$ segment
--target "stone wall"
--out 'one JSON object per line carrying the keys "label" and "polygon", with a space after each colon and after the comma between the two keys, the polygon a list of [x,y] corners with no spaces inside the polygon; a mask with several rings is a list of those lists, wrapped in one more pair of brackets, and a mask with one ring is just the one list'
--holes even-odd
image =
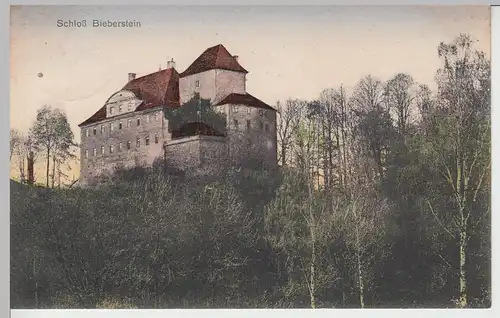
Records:
{"label": "stone wall", "polygon": [[225,137],[205,136],[194,136],[171,140],[167,144],[167,150],[166,155],[168,164],[180,169],[185,170],[197,169],[204,168],[202,169],[214,168],[218,166],[224,166],[225,159],[227,155],[227,145]]}
{"label": "stone wall", "polygon": [[276,112],[272,110],[268,110],[242,105],[228,105],[227,109],[228,113],[228,136],[230,140],[230,152],[232,161],[236,163],[248,160],[261,163],[272,168],[277,165],[276,158],[277,157],[276,150],[277,146],[276,135]]}
{"label": "stone wall", "polygon": [[[171,139],[167,129],[168,127],[161,108],[154,108],[156,109],[147,110],[140,112],[128,113],[110,118],[98,123],[84,126],[81,130],[81,178],[82,184],[104,173],[112,172],[114,168],[121,166],[128,167],[136,165],[150,165],[159,156],[163,156],[163,152],[162,148],[163,142]],[[131,143],[129,150],[127,143]],[[89,132],[87,137],[87,128]]]}
{"label": "stone wall", "polygon": [[215,85],[217,91],[214,98],[213,103],[216,104],[231,93],[244,94],[246,93],[246,74],[244,73],[225,70],[215,70]]}
{"label": "stone wall", "polygon": [[231,93],[236,93],[243,94],[246,92],[245,88],[246,74],[244,73],[224,70],[211,70],[202,73],[190,75],[179,79],[180,98],[182,104],[188,101],[193,97],[195,93],[199,93],[201,98],[210,100],[214,104],[220,101]]}
{"label": "stone wall", "polygon": [[179,79],[179,88],[181,104],[188,102],[194,95],[195,93],[199,93],[201,98],[206,99],[213,101],[215,97],[216,90],[215,89],[215,70],[208,71],[183,77]]}

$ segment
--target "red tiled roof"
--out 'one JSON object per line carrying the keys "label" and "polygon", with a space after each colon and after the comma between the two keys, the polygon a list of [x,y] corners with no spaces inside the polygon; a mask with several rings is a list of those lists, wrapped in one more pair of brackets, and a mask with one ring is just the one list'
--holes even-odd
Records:
{"label": "red tiled roof", "polygon": [[143,104],[139,105],[136,110],[142,110],[161,105],[179,105],[179,73],[173,68],[168,68],[170,69],[161,70],[133,80],[126,84],[121,90],[127,90],[133,92],[139,99],[143,100]]}
{"label": "red tiled roof", "polygon": [[[175,106],[179,106],[179,73],[173,68],[162,70],[138,78],[131,81],[124,86],[121,90],[127,90],[133,92],[137,97],[143,101],[134,111],[139,111],[163,105]],[[80,126],[100,121],[106,118],[106,104],[93,115],[78,126]]]}
{"label": "red tiled roof", "polygon": [[195,74],[214,69],[221,69],[234,71],[239,72],[248,73],[227,50],[221,43],[205,50],[185,71],[180,74],[180,77],[184,77],[190,75]]}
{"label": "red tiled roof", "polygon": [[247,93],[246,94],[242,94],[232,93],[226,97],[220,102],[215,106],[219,106],[217,105],[233,104],[251,106],[258,108],[268,109],[276,111],[277,110],[262,101]]}

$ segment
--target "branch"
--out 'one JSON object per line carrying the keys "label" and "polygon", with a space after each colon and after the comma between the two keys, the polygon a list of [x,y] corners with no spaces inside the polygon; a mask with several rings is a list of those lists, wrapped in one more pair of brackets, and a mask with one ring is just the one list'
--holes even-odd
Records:
{"label": "branch", "polygon": [[452,234],[450,230],[445,227],[443,223],[442,223],[432,207],[432,206],[429,200],[427,200],[427,202],[429,206],[431,213],[432,213],[439,224],[452,238],[456,239],[455,235]]}

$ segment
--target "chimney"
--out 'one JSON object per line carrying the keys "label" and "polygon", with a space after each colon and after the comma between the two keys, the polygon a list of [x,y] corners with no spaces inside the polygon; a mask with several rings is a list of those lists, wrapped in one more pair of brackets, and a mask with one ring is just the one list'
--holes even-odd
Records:
{"label": "chimney", "polygon": [[135,79],[136,77],[136,73],[128,73],[128,82],[129,82]]}
{"label": "chimney", "polygon": [[238,63],[238,55],[233,55],[233,57]]}
{"label": "chimney", "polygon": [[175,68],[175,60],[174,62],[173,57],[171,60],[167,62],[167,69],[174,68]]}

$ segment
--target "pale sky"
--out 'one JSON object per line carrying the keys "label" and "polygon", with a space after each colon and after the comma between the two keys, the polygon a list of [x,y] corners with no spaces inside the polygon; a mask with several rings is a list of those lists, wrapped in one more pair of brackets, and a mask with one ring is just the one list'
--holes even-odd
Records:
{"label": "pale sky", "polygon": [[[437,54],[437,47],[441,41],[448,42],[464,31],[479,40],[477,47],[490,54],[490,7],[453,7],[449,6],[351,7],[252,7],[132,6],[114,7],[92,6],[11,6],[11,100],[10,115],[11,127],[26,133],[34,121],[37,109],[46,104],[65,110],[78,143],[80,138],[78,125],[99,109],[110,96],[124,86],[129,72],[137,73],[138,77],[157,71],[159,67],[165,68],[167,61],[173,58],[176,62],[176,69],[181,72],[208,47],[222,43],[232,55],[238,55],[240,64],[249,71],[246,91],[269,104],[290,97],[294,98],[315,99],[323,89],[338,86],[343,83],[348,89],[364,76],[370,74],[384,81],[399,72],[409,73],[418,82],[434,86],[434,75],[440,64]],[[135,20],[141,23],[141,28],[94,28],[90,27],[92,19],[113,20]],[[57,28],[58,19],[67,20],[87,20],[87,28]],[[70,174],[78,176],[78,166]],[[42,175],[37,168],[38,179],[42,180]],[[40,72],[45,75],[41,78],[36,75]]]}

